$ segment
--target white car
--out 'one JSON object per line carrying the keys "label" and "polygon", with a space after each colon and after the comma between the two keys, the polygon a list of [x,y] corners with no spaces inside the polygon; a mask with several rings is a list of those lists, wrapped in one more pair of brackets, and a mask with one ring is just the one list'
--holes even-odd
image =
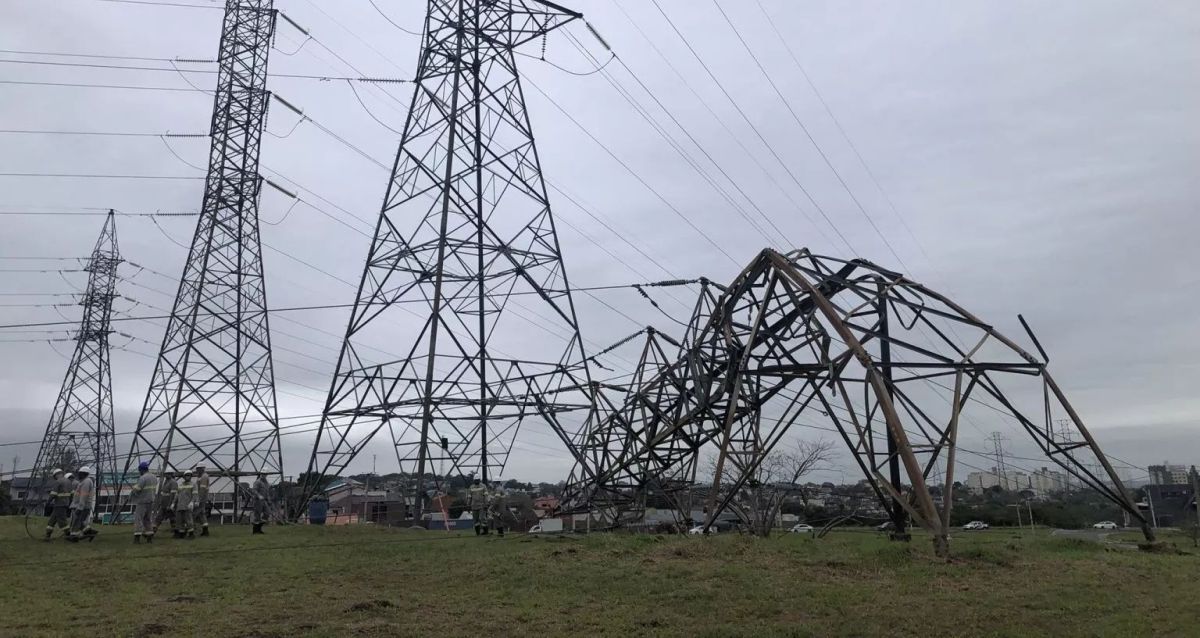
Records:
{"label": "white car", "polygon": [[962,527],[963,530],[984,530],[989,529],[989,525],[987,523],[980,521],[971,521]]}
{"label": "white car", "polygon": [[811,533],[815,531],[811,525],[801,523],[793,526],[789,531],[791,533]]}
{"label": "white car", "polygon": [[1092,525],[1092,528],[1096,529],[1113,530],[1119,529],[1119,526],[1115,523],[1111,521],[1102,521]]}
{"label": "white car", "polygon": [[[690,529],[688,533],[694,535],[702,535],[706,533],[703,525],[699,525],[694,527]],[[717,533],[717,529],[715,525],[710,527],[707,533],[709,534],[713,534]]]}

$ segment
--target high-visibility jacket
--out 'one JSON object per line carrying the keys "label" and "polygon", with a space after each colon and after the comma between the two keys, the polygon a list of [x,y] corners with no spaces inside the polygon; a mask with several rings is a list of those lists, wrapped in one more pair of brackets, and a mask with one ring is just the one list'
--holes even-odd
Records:
{"label": "high-visibility jacket", "polygon": [[158,479],[148,472],[141,474],[130,492],[130,499],[133,504],[146,506],[154,504],[158,486]]}
{"label": "high-visibility jacket", "polygon": [[73,496],[73,492],[71,482],[64,478],[52,479],[50,486],[48,495],[49,501],[52,506],[69,506]]}
{"label": "high-visibility jacket", "polygon": [[255,500],[264,503],[269,500],[269,485],[267,481],[263,476],[256,479],[253,485],[252,490]]}
{"label": "high-visibility jacket", "polygon": [[172,478],[163,478],[160,483],[158,492],[160,505],[163,507],[169,507],[172,505],[178,486],[176,479]]}
{"label": "high-visibility jacket", "polygon": [[94,511],[96,499],[95,486],[93,478],[89,476],[80,480],[74,491],[71,503],[71,508],[76,510],[85,509]]}
{"label": "high-visibility jacket", "polygon": [[195,486],[189,481],[186,480],[179,485],[175,495],[173,507],[176,511],[185,510],[191,510],[193,506],[194,490]]}
{"label": "high-visibility jacket", "polygon": [[196,478],[195,482],[197,499],[199,503],[207,502],[210,483],[210,477],[205,473],[201,473]]}
{"label": "high-visibility jacket", "polygon": [[488,491],[485,485],[472,485],[468,491],[470,509],[475,510],[485,509],[488,504]]}

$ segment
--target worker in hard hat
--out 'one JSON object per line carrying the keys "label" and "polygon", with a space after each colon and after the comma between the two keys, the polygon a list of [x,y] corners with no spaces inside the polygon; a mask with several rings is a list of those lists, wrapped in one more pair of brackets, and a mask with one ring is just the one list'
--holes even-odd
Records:
{"label": "worker in hard hat", "polygon": [[192,519],[192,512],[194,505],[195,487],[192,481],[193,475],[191,470],[184,472],[182,481],[178,486],[176,491],[172,509],[174,510],[174,538],[194,538],[194,531]]}
{"label": "worker in hard hat", "polygon": [[91,540],[97,533],[91,526],[92,517],[96,502],[96,495],[95,482],[91,475],[91,467],[83,466],[77,472],[79,482],[73,493],[70,507],[72,511],[72,521],[68,539],[74,543],[85,538]]}
{"label": "worker in hard hat", "polygon": [[269,486],[265,472],[259,472],[251,491],[253,500],[252,521],[253,528],[251,534],[264,534],[263,527],[267,521],[268,509],[270,496],[269,491]]}
{"label": "worker in hard hat", "polygon": [[204,465],[197,465],[195,469],[195,487],[196,493],[195,497],[194,520],[194,525],[200,529],[200,536],[209,536],[209,531],[208,522],[210,478]]}
{"label": "worker in hard hat", "polygon": [[475,478],[472,484],[468,490],[468,506],[471,512],[474,523],[475,535],[484,535],[488,534],[488,491],[486,487],[479,478]]}
{"label": "worker in hard hat", "polygon": [[50,512],[45,531],[45,541],[51,540],[55,529],[62,529],[64,535],[68,533],[70,522],[70,505],[73,494],[70,482],[66,478],[62,469],[57,468],[52,471],[49,486],[48,497]]}
{"label": "worker in hard hat", "polygon": [[130,501],[134,507],[133,519],[134,529],[134,543],[142,543],[143,536],[147,542],[152,542],[154,534],[154,516],[158,483],[158,479],[149,472],[149,462],[143,461],[138,464],[139,477],[130,492]]}
{"label": "worker in hard hat", "polygon": [[509,513],[507,510],[507,494],[502,484],[498,481],[493,483],[493,488],[489,496],[489,511],[491,524],[495,529],[499,537],[504,537],[504,530],[505,518]]}
{"label": "worker in hard hat", "polygon": [[65,476],[69,484],[70,490],[72,495],[79,482],[74,473],[68,472]]}
{"label": "worker in hard hat", "polygon": [[153,531],[157,532],[157,530],[164,520],[168,520],[174,529],[175,525],[174,520],[174,512],[172,507],[178,486],[173,470],[166,469],[159,483],[158,492],[158,517],[154,524]]}

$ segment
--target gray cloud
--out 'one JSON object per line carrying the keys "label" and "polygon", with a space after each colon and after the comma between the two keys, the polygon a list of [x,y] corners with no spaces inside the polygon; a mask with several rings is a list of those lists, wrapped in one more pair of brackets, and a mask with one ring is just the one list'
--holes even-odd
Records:
{"label": "gray cloud", "polygon": [[[722,2],[806,125],[914,275],[1023,341],[1015,313],[1025,313],[1052,354],[1052,368],[1085,417],[1121,457],[1140,465],[1168,458],[1188,462],[1200,403],[1194,392],[1200,348],[1195,322],[1200,286],[1192,256],[1200,133],[1192,121],[1200,100],[1200,15],[1187,3],[870,4],[763,2],[920,243],[913,241],[857,161],[753,3]],[[522,71],[737,261],[725,259],[531,87],[527,94],[545,174],[676,275],[728,280],[766,242],[657,135],[599,74],[580,78],[524,57]],[[841,256],[848,253],[654,9],[646,3],[620,2],[753,154],[764,172],[691,94],[612,2],[576,3],[625,61],[782,229],[790,243]],[[171,57],[214,57],[220,12],[87,2],[44,3],[18,0],[0,6],[0,36],[11,49]],[[843,190],[710,3],[663,2],[682,31],[860,255],[899,268],[899,264]],[[268,190],[262,204],[263,225],[269,298],[274,307],[350,301],[359,274],[368,239],[302,205],[282,219],[291,201]],[[0,85],[0,113],[7,129],[205,131],[212,99],[203,94]],[[274,106],[263,151],[264,173],[292,179],[366,221],[323,207],[367,232],[378,212],[387,174],[306,123],[295,127],[296,115]],[[198,174],[172,156],[158,139],[1,135],[0,172]],[[280,8],[369,75],[409,77],[419,42],[382,20],[367,3],[319,4],[290,0]],[[32,206],[196,210],[202,182],[67,180],[0,177],[0,210],[22,210]],[[274,321],[281,414],[319,413],[347,312],[327,309]],[[47,344],[0,342],[0,429],[6,442],[37,439],[48,416],[65,363]],[[667,274],[551,190],[570,277],[576,286],[667,278]],[[387,165],[398,138],[369,118],[345,83],[278,78],[271,88]],[[101,218],[3,216],[0,257],[84,255],[93,243]],[[180,273],[193,218],[121,218],[120,239],[125,258],[171,277]],[[132,429],[143,399],[162,323],[130,322],[121,329],[138,337],[112,356],[121,431]],[[662,317],[635,293],[618,291],[601,297],[633,317],[629,322],[583,294],[575,297],[592,351]],[[26,67],[0,63],[0,79],[187,86],[176,74]],[[521,435],[509,475],[552,480],[563,478],[569,465],[546,431]],[[120,292],[147,305],[122,304],[135,316],[171,306],[172,280],[127,267]],[[332,55],[310,42],[293,55],[271,53],[276,72],[348,74]],[[78,274],[0,273],[0,292],[68,292],[84,283]],[[409,90],[392,85],[393,101],[377,87],[359,87],[373,115],[399,130]],[[559,33],[547,41],[547,58],[575,71],[591,68]],[[55,308],[4,308],[0,323],[59,320]],[[421,3],[379,3],[398,24],[419,26]],[[174,140],[173,149],[188,162],[204,165],[205,140]],[[289,474],[305,461],[310,438],[285,437]],[[278,48],[292,52],[304,38],[281,22]],[[622,85],[653,107],[632,78],[615,64],[609,67]],[[601,52],[585,29],[570,29],[591,51]],[[385,460],[392,452],[378,442],[368,451]],[[334,276],[320,274],[285,255],[304,259]],[[188,79],[207,88],[213,77],[197,74]],[[663,293],[663,306],[683,311]]]}

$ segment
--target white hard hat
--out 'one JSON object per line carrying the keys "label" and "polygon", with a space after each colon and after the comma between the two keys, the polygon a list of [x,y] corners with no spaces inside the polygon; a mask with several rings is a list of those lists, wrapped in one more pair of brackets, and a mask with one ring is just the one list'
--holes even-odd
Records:
{"label": "white hard hat", "polygon": [[74,474],[72,473],[67,473],[66,476],[66,478],[74,478]]}
{"label": "white hard hat", "polygon": [[91,474],[91,468],[88,466],[84,466],[80,468],[79,468],[78,472],[81,473]]}
{"label": "white hard hat", "polygon": [[59,474],[63,472],[63,470],[59,468],[52,469],[51,476]]}

